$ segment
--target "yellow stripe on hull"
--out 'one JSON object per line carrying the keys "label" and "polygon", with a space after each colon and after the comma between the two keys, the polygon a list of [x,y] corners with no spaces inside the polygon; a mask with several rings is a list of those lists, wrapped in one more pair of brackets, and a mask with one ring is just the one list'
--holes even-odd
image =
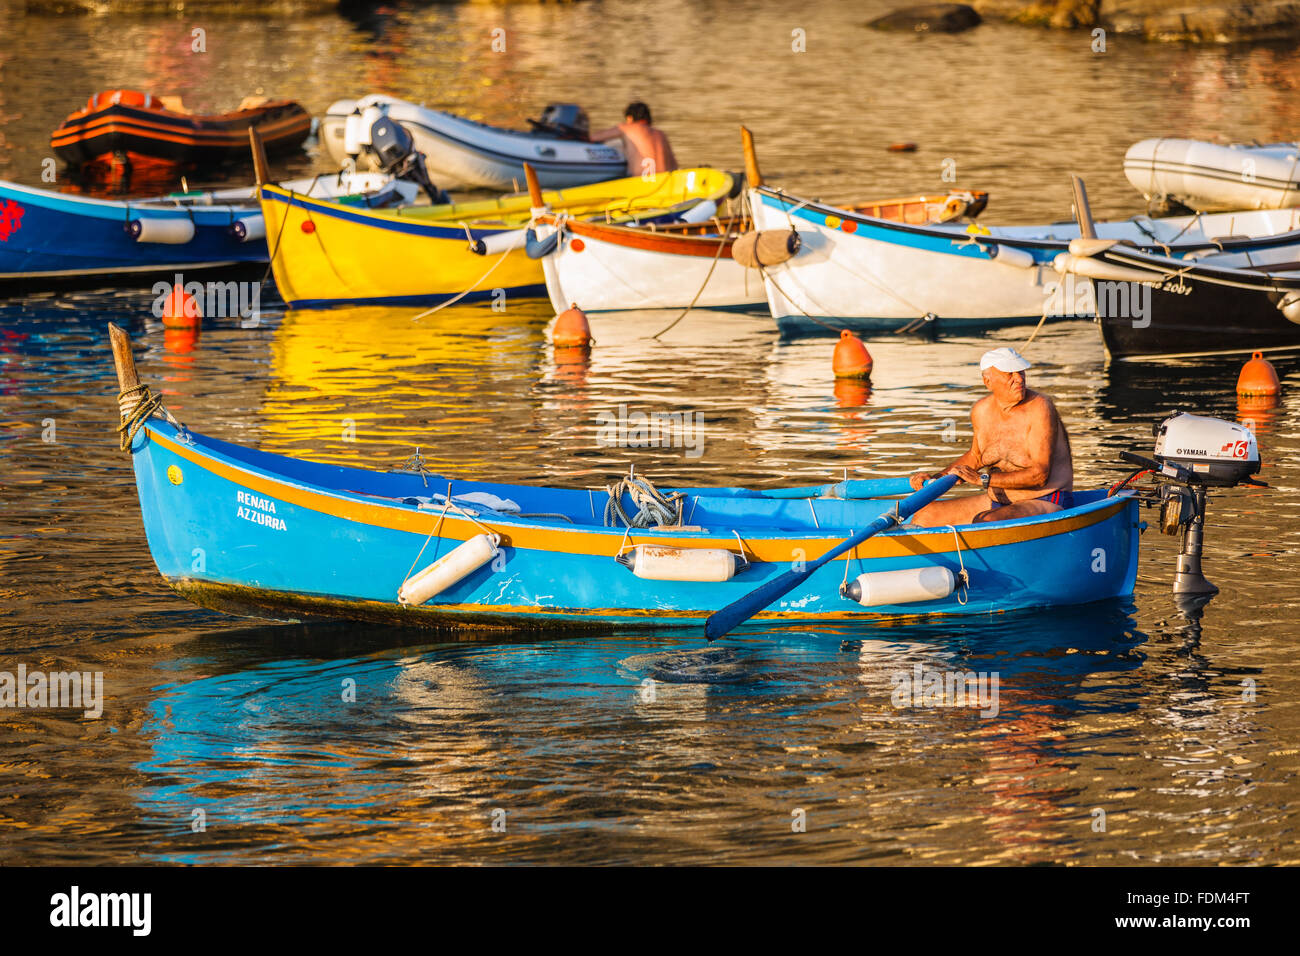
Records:
{"label": "yellow stripe on hull", "polygon": [[[204,450],[193,450],[150,428],[150,439],[174,454],[218,476],[259,495],[365,525],[425,535],[437,528],[441,539],[461,542],[480,533],[484,524],[500,535],[505,546],[557,553],[609,557],[620,554],[626,542],[613,529],[596,531],[574,526],[532,527],[485,518],[475,521],[454,516],[370,502],[251,472],[214,459]],[[950,528],[918,530],[914,533],[875,536],[835,561],[853,561],[927,554],[947,554],[1026,542],[1086,528],[1110,518],[1127,503],[1125,498],[1114,498],[1112,506],[1029,525],[1001,526],[962,530],[959,544]],[[790,561],[792,544],[805,551],[805,560],[813,561],[841,543],[841,537],[807,537],[795,533],[786,538],[746,538],[745,552],[753,561],[777,563]],[[678,537],[659,533],[633,532],[634,543],[652,543],[668,547],[734,549],[735,538]]]}

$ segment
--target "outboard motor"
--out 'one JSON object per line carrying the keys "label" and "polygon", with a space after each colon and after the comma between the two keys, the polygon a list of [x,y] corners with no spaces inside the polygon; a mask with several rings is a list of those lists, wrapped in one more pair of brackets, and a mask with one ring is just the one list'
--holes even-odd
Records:
{"label": "outboard motor", "polygon": [[1126,484],[1144,471],[1151,471],[1155,483],[1154,489],[1138,494],[1147,507],[1159,505],[1161,531],[1170,535],[1182,532],[1182,540],[1173,589],[1175,594],[1213,594],[1219,590],[1202,575],[1201,564],[1207,489],[1233,487],[1239,484],[1267,487],[1252,477],[1260,471],[1261,462],[1255,436],[1244,425],[1219,419],[1176,412],[1173,416],[1153,428],[1156,439],[1154,460],[1130,451],[1121,452],[1119,457],[1141,467],[1121,484]]}
{"label": "outboard motor", "polygon": [[548,104],[543,111],[540,120],[528,119],[534,133],[572,140],[588,141],[590,128],[588,117],[584,110],[576,104],[564,103],[560,104]]}
{"label": "outboard motor", "polygon": [[381,170],[397,178],[417,183],[425,190],[433,204],[451,203],[451,198],[430,180],[423,154],[415,150],[412,136],[403,126],[386,116],[382,116],[371,125],[369,147],[378,160]]}

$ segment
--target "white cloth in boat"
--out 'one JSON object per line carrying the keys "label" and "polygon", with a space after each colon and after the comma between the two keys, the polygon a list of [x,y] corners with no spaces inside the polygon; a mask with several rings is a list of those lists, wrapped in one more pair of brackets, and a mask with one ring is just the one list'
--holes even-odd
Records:
{"label": "white cloth in boat", "polygon": [[[480,510],[487,510],[503,513],[519,513],[521,509],[519,504],[510,499],[504,499],[486,492],[471,492],[452,496],[452,505],[463,507],[476,513]],[[447,496],[441,494],[435,494],[428,497],[417,497],[418,507],[427,510],[440,510]]]}

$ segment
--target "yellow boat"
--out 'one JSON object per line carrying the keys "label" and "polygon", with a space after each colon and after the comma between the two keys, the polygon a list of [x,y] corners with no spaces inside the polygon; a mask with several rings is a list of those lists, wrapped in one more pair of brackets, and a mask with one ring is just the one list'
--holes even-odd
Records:
{"label": "yellow boat", "polygon": [[[526,192],[496,199],[442,205],[405,207],[393,210],[372,210],[304,197],[265,183],[259,191],[273,271],[282,298],[290,307],[315,307],[342,304],[422,304],[438,300],[477,301],[504,296],[546,296],[541,260],[528,257],[519,232],[530,223],[534,204]],[[711,168],[692,168],[646,177],[628,178],[543,193],[543,202],[553,212],[576,217],[624,223],[652,220],[708,200],[719,204],[732,192],[735,182],[731,174]],[[487,255],[473,251],[471,243],[486,243]]]}

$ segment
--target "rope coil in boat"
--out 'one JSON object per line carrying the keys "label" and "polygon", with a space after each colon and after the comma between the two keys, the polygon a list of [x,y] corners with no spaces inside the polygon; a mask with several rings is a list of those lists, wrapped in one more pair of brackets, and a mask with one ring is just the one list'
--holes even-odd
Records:
{"label": "rope coil in boat", "polygon": [[[604,509],[603,524],[607,527],[616,527],[619,520],[628,528],[646,528],[655,525],[681,525],[684,495],[676,492],[666,496],[657,490],[649,479],[630,475],[608,485],[606,489],[609,498]],[[627,493],[638,510],[634,515],[629,516],[621,501],[623,493]]]}

